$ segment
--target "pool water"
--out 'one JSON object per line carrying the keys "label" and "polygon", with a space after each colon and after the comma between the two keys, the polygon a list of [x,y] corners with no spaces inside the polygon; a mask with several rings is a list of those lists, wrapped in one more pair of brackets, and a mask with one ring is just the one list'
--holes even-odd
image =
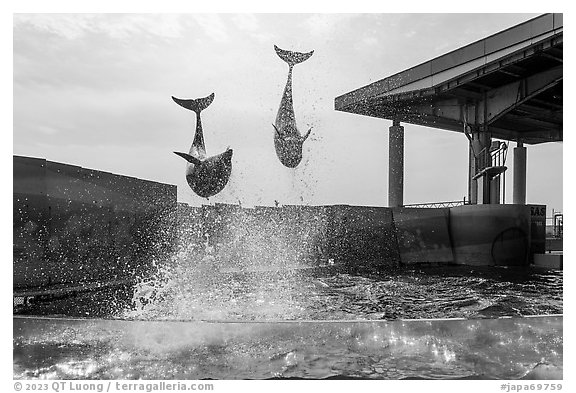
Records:
{"label": "pool water", "polygon": [[137,281],[135,285],[78,294],[35,304],[18,312],[14,319],[14,379],[198,379],[341,378],[386,379],[422,378],[431,379],[508,379],[527,378],[562,379],[563,343],[562,314],[562,271],[534,269],[451,266],[424,266],[382,269],[333,265],[270,269],[231,269],[211,263],[189,265],[183,259],[176,264],[163,266],[153,275]]}
{"label": "pool water", "polygon": [[20,312],[35,315],[62,315],[72,317],[94,317],[154,320],[232,320],[237,321],[274,320],[382,320],[436,318],[482,318],[550,314],[563,314],[563,272],[558,270],[455,266],[428,266],[380,270],[365,268],[344,268],[336,265],[307,269],[288,269],[272,271],[238,271],[218,272],[195,269],[165,271],[132,287],[83,294],[34,305]]}
{"label": "pool water", "polygon": [[529,378],[562,379],[562,316],[475,320],[450,320],[322,322],[318,321],[280,322],[216,322],[142,321],[16,317],[14,321],[14,378],[71,379],[213,379],[332,378],[389,379],[423,378],[428,379],[510,379]]}

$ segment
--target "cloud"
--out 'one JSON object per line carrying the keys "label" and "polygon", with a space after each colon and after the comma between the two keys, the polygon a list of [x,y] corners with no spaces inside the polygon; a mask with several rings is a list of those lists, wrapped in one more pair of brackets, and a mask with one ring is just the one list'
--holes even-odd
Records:
{"label": "cloud", "polygon": [[330,35],[342,22],[355,16],[354,14],[313,14],[306,19],[306,23],[311,34],[319,36]]}
{"label": "cloud", "polygon": [[232,17],[232,20],[239,29],[250,31],[255,31],[261,27],[257,18],[254,14],[237,14]]}
{"label": "cloud", "polygon": [[377,37],[375,36],[371,36],[367,35],[362,37],[361,41],[363,45],[371,47],[377,46],[379,43],[379,41]]}
{"label": "cloud", "polygon": [[39,30],[48,32],[69,39],[77,39],[82,37],[89,30],[93,29],[92,22],[97,16],[92,14],[82,14],[78,15],[66,14],[14,14],[14,29],[24,25],[29,25]]}
{"label": "cloud", "polygon": [[63,149],[72,145],[103,146],[163,145],[177,138],[179,129],[187,129],[186,119],[173,116],[171,101],[152,92],[125,89],[118,91],[99,91],[83,88],[41,89],[43,90],[17,88],[16,92],[19,98],[14,105],[14,141],[20,143],[41,144],[57,146]]}
{"label": "cloud", "polygon": [[106,34],[115,39],[128,39],[135,35],[144,33],[167,39],[174,38],[181,36],[183,28],[181,22],[181,16],[174,14],[14,14],[14,27],[17,28],[26,25],[31,26],[38,30],[48,32],[70,40],[80,39],[91,33],[97,33]]}
{"label": "cloud", "polygon": [[248,33],[249,36],[262,43],[271,41],[274,35],[264,31],[259,19],[256,15],[252,14],[235,14],[231,19],[235,26],[239,29]]}
{"label": "cloud", "polygon": [[229,36],[227,26],[222,20],[221,16],[217,14],[194,14],[192,16],[196,23],[200,26],[204,33],[214,40],[218,42],[225,42],[229,40]]}
{"label": "cloud", "polygon": [[167,39],[177,38],[182,35],[183,28],[180,15],[172,14],[139,14],[137,15],[129,14],[124,16],[118,21],[111,19],[106,23],[102,24],[103,28],[108,29],[113,37],[121,38],[128,37],[134,34],[140,34],[143,32]]}

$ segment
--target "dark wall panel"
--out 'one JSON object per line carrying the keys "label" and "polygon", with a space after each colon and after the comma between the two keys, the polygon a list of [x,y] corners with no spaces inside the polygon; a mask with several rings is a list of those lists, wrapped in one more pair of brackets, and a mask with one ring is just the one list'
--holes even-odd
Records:
{"label": "dark wall panel", "polygon": [[[348,206],[295,206],[242,208],[236,205],[217,204],[200,208],[182,207],[179,221],[182,233],[186,233],[189,239],[196,239],[196,246],[189,246],[204,255],[207,249],[224,268],[269,269],[324,265],[331,259],[351,266],[371,264],[396,265],[399,261],[391,210],[387,208]],[[193,209],[201,209],[203,222],[199,235],[195,225],[196,215],[185,213]]]}
{"label": "dark wall panel", "polygon": [[338,205],[333,207],[333,229],[332,251],[336,259],[342,260],[353,265],[367,263],[385,265],[395,265],[399,263],[399,256],[392,216],[392,212],[390,208]]}
{"label": "dark wall panel", "polygon": [[46,281],[46,277],[39,273],[43,272],[44,260],[44,252],[48,235],[48,228],[47,224],[48,212],[45,175],[46,167],[46,160],[14,156],[13,169],[13,286],[38,285]]}
{"label": "dark wall panel", "polygon": [[529,264],[529,259],[531,232],[530,207],[525,205],[497,205],[469,205],[450,208],[450,229],[455,259],[456,263],[472,265],[521,266]]}
{"label": "dark wall panel", "polygon": [[393,214],[394,224],[396,228],[397,238],[401,262],[405,264],[428,262],[450,263],[454,261],[448,225],[449,225],[449,208],[393,208]]}
{"label": "dark wall panel", "polygon": [[132,279],[147,272],[154,258],[171,250],[173,246],[176,212],[176,187],[45,160],[14,156],[14,288],[25,288],[63,284],[75,284],[87,281],[104,281]]}

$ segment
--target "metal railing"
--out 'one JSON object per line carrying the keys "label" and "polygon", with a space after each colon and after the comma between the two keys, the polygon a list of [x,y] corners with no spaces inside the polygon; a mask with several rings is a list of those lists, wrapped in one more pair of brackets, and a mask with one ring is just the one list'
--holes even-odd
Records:
{"label": "metal railing", "polygon": [[447,208],[461,206],[470,204],[470,202],[466,200],[466,197],[462,200],[456,201],[434,202],[414,204],[403,205],[403,207],[408,208]]}
{"label": "metal railing", "polygon": [[559,238],[563,238],[563,213],[556,212],[555,214],[553,211],[553,217],[546,217],[546,233],[547,237]]}
{"label": "metal railing", "polygon": [[477,173],[488,167],[500,166],[504,166],[506,162],[508,148],[508,144],[504,142],[494,142],[499,144],[497,146],[493,144],[488,147],[486,147],[480,152],[476,158],[476,171]]}

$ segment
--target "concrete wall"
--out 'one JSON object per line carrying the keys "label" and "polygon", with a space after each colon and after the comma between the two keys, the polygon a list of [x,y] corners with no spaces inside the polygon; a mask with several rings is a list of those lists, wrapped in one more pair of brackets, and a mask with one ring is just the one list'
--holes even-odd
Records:
{"label": "concrete wall", "polygon": [[453,263],[454,259],[449,230],[449,208],[396,208],[392,210],[400,258],[402,264],[408,264],[426,262],[449,263]]}
{"label": "concrete wall", "polygon": [[242,208],[236,205],[217,204],[213,206],[204,206],[200,209],[205,212],[203,219],[202,236],[197,236],[194,222],[196,214],[192,213],[196,208],[182,206],[181,210],[188,218],[180,219],[181,233],[185,233],[189,242],[198,242],[197,249],[202,250],[208,246],[218,259],[229,267],[253,267],[258,266],[275,267],[293,267],[325,264],[331,259],[337,263],[347,263],[351,265],[396,265],[400,262],[391,210],[386,208],[339,205],[335,206],[295,206]]}
{"label": "concrete wall", "polygon": [[46,247],[48,235],[48,218],[49,214],[46,190],[46,183],[45,170],[46,164],[45,160],[32,158],[28,159],[15,156],[13,168],[14,179],[13,184],[13,268],[14,286],[30,283],[37,284],[43,280],[34,272],[42,272],[44,254]]}
{"label": "concrete wall", "polygon": [[331,254],[333,258],[351,264],[359,264],[366,263],[372,265],[394,266],[398,264],[400,260],[391,208],[356,206],[338,205],[333,207],[333,217],[331,233]]}
{"label": "concrete wall", "polygon": [[525,205],[467,205],[450,208],[450,230],[455,260],[457,264],[477,265],[516,266],[529,264],[531,230],[530,207]]}
{"label": "concrete wall", "polygon": [[198,219],[193,217],[193,225],[196,235],[188,238],[189,242],[198,241],[198,249],[205,249],[205,242],[215,250],[219,259],[225,264],[244,266],[291,267],[322,264],[331,259],[335,262],[348,265],[393,266],[400,264],[429,263],[452,263],[474,265],[525,265],[529,263],[532,243],[530,207],[523,205],[468,205],[459,207],[439,209],[425,208],[385,208],[341,205],[331,206],[296,206],[243,208],[233,205],[218,204],[200,208],[202,219],[200,227],[196,224]]}
{"label": "concrete wall", "polygon": [[136,274],[143,274],[151,264],[154,257],[170,250],[173,244],[173,224],[176,206],[176,187],[172,186],[34,158],[14,156],[14,208],[13,229],[14,257],[14,287],[25,288],[92,281],[103,281],[132,278]]}

